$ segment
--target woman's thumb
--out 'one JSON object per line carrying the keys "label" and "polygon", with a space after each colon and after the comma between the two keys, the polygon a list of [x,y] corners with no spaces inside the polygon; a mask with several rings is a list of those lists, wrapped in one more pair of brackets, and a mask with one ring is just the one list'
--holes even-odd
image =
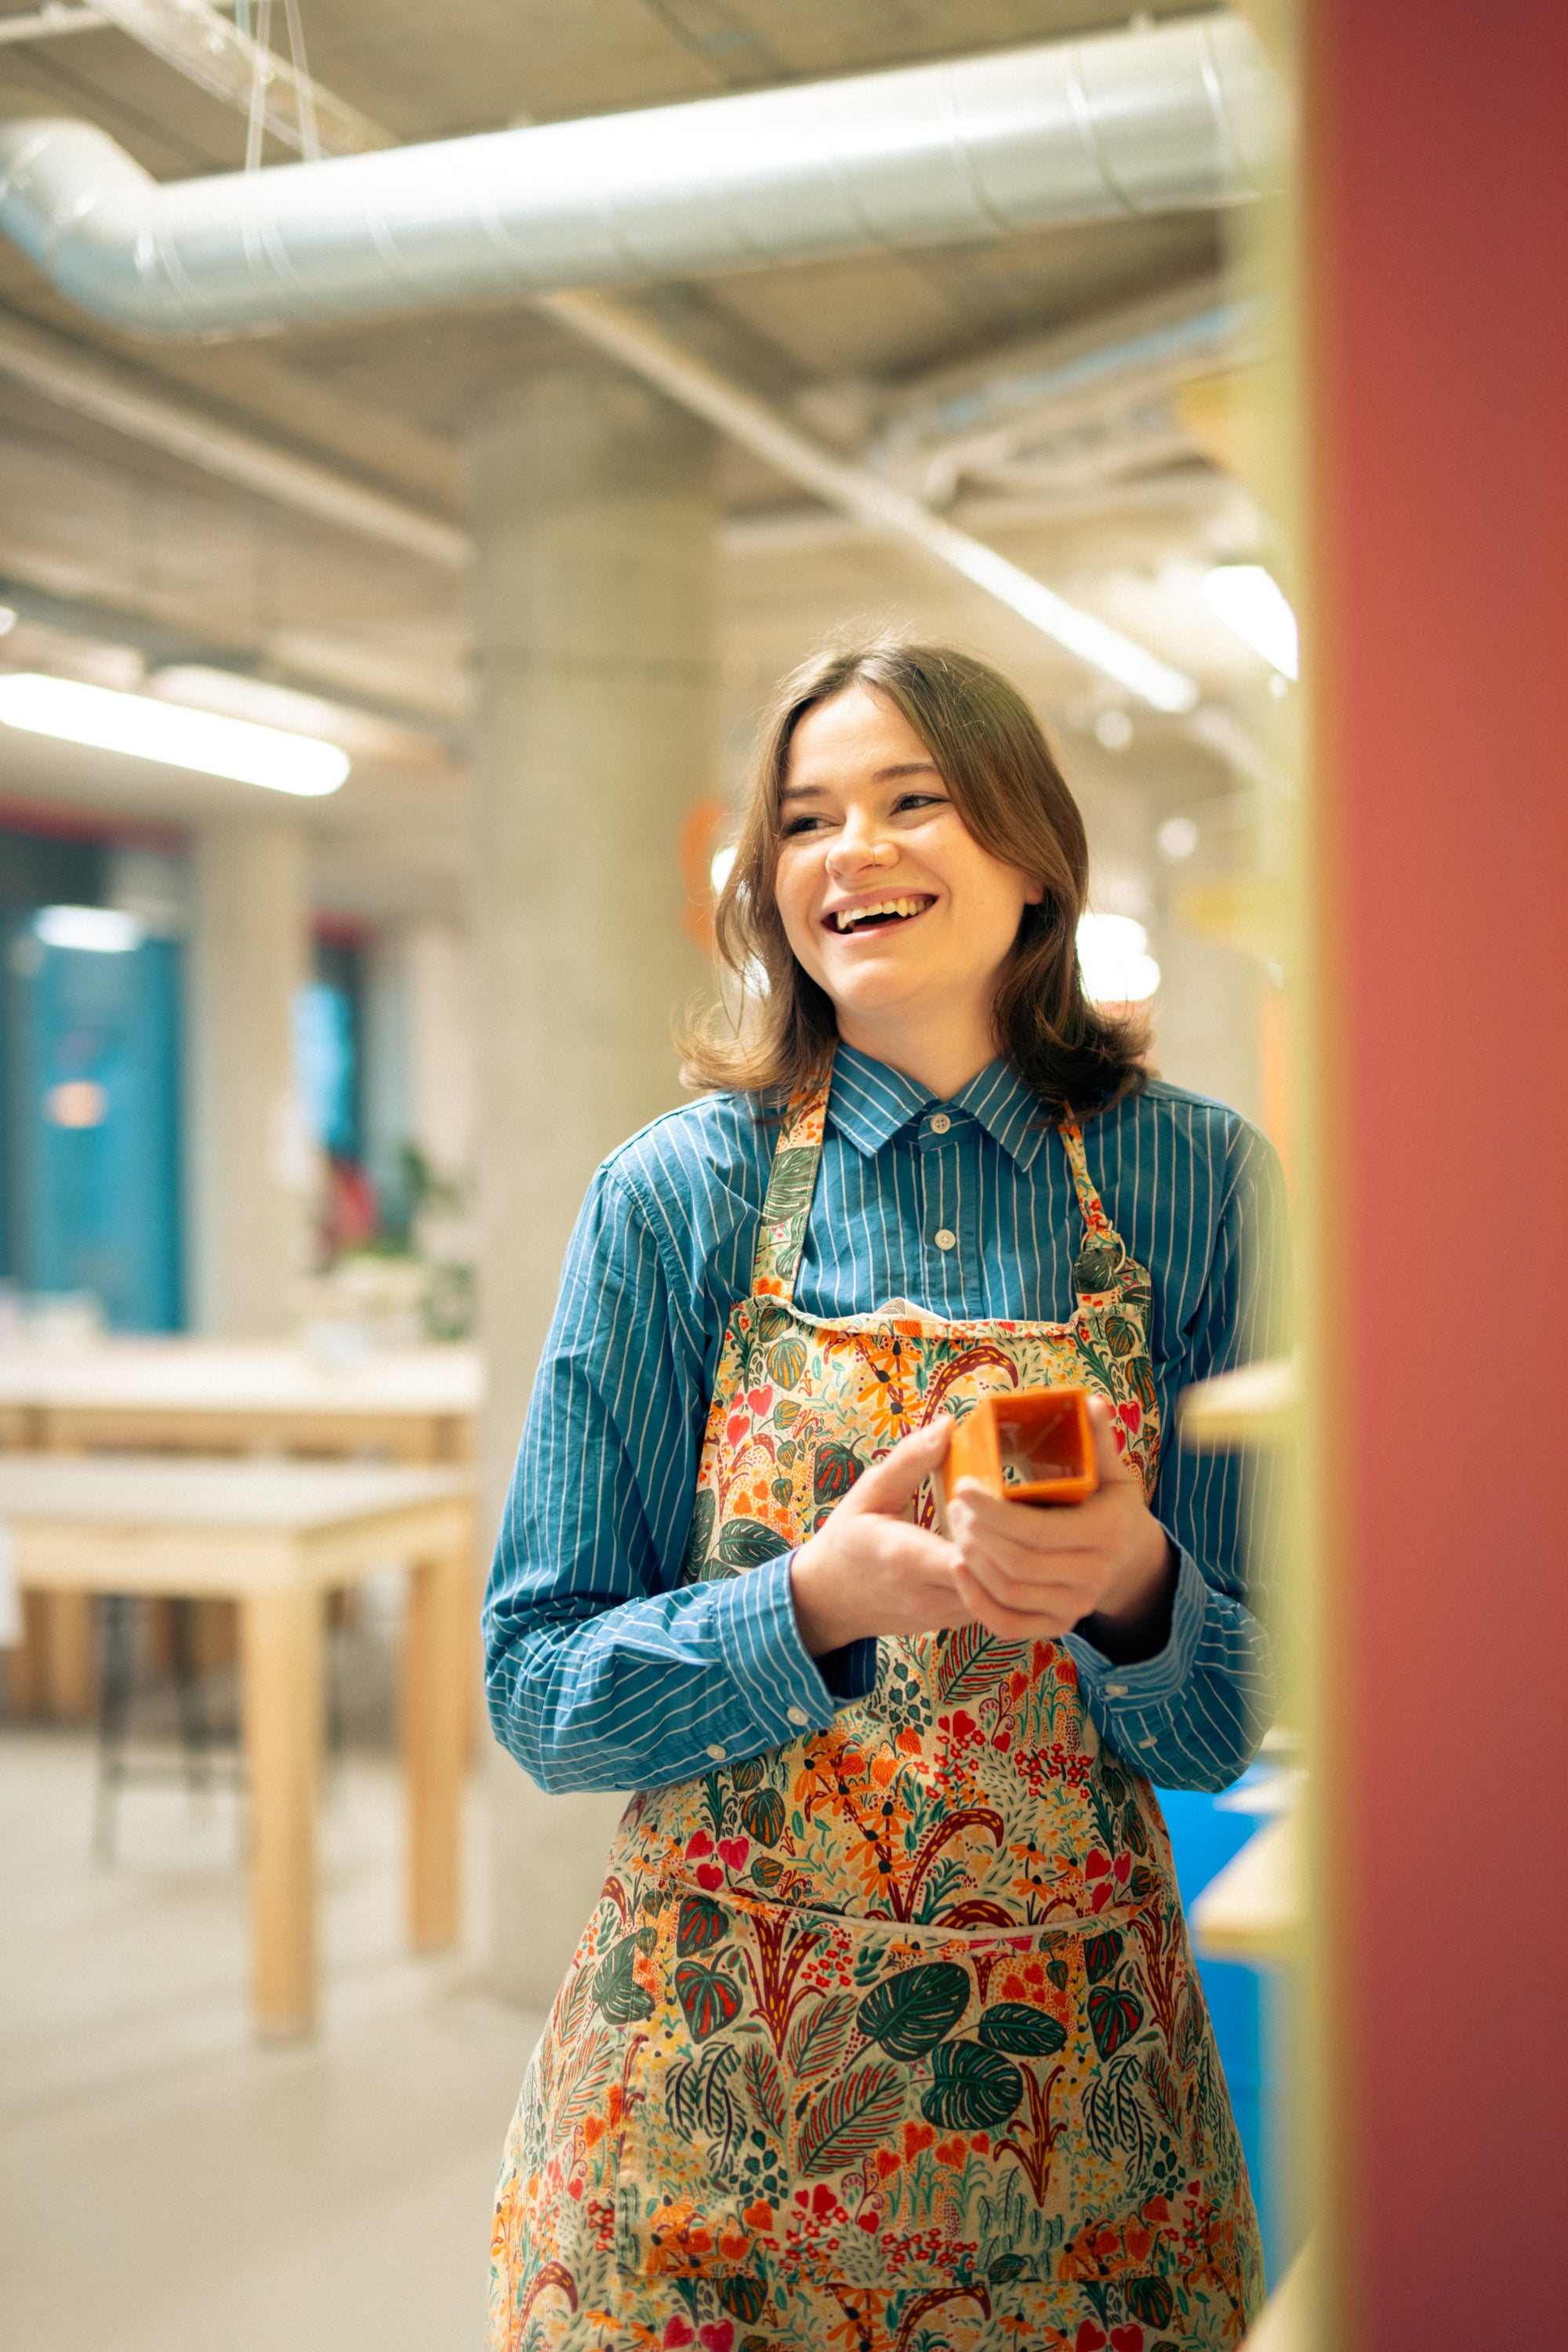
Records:
{"label": "woman's thumb", "polygon": [[838,1507],[843,1510],[898,1516],[906,1507],[945,1457],[952,1425],[951,1416],[943,1415],[903,1439],[884,1457],[863,1474]]}

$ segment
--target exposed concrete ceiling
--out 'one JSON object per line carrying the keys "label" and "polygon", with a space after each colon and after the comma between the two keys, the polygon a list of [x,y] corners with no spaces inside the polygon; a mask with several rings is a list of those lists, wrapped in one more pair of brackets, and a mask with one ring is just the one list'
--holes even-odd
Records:
{"label": "exposed concrete ceiling", "polygon": [[[387,709],[447,742],[463,720],[467,632],[460,580],[268,504],[8,383],[0,386],[0,581],[51,596],[111,637],[113,615],[156,625],[190,653]],[[321,83],[406,141],[611,110],[1074,34],[1126,22],[1127,8],[1094,0],[450,0],[437,14],[400,0],[301,0],[310,69]],[[1217,271],[1224,223],[1205,213],[1016,236],[977,247],[752,273],[639,298],[694,351],[847,439],[866,415],[933,371],[952,371]],[[460,521],[466,421],[489,385],[580,347],[536,312],[504,309],[207,346],[137,344],[67,306],[11,247],[0,244],[0,305],[289,450]],[[731,523],[725,602],[725,668],[733,741],[767,681],[845,612],[957,635],[1009,666],[1061,722],[1089,724],[1097,704],[1079,668],[977,596],[931,582],[895,551],[857,541],[752,457],[726,449],[721,477]],[[1246,494],[1179,449],[1140,492],[991,501],[984,535],[1065,594],[1082,588],[1111,619],[1153,623],[1180,633],[1199,562],[1247,551],[1256,522]],[[0,48],[0,114],[70,113],[100,123],[158,176],[183,177],[243,163],[244,120],[122,35],[110,29]],[[418,898],[422,872],[444,903],[454,887],[451,816],[461,785],[369,774],[311,820],[344,845],[374,834]],[[91,761],[46,760],[14,737],[0,744],[0,793],[90,796]],[[1191,644],[1158,647],[1194,664],[1211,695],[1256,685],[1254,660],[1197,612]],[[187,817],[193,804],[151,770],[116,786],[125,803]]]}

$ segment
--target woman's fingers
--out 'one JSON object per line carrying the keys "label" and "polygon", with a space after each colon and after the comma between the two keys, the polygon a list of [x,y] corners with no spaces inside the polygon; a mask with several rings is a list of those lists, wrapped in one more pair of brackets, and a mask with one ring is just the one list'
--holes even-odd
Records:
{"label": "woman's fingers", "polygon": [[1019,1615],[1041,1614],[1071,1625],[1093,1611],[1098,1595],[1098,1578],[1016,1578],[996,1570],[989,1563],[971,1558],[963,1560],[963,1571],[990,1602]]}
{"label": "woman's fingers", "polygon": [[964,1569],[960,1569],[953,1579],[965,1606],[966,1619],[979,1622],[1000,1639],[1008,1641],[1058,1640],[1078,1622],[1078,1616],[1065,1617],[1038,1606],[1025,1611],[1007,1607],[991,1596]]}
{"label": "woman's fingers", "polygon": [[963,1479],[949,1502],[949,1518],[955,1535],[1001,1552],[1016,1552],[1021,1557],[1036,1558],[1090,1549],[1101,1537],[1104,1514],[1095,1496],[1078,1505],[1057,1507],[1032,1507],[1005,1500],[988,1492],[976,1480]]}

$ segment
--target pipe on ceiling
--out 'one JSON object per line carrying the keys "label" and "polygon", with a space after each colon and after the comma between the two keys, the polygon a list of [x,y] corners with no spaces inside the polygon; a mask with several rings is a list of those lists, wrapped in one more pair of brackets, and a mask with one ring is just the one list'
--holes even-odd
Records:
{"label": "pipe on ceiling", "polygon": [[0,317],[0,373],[48,400],[241,488],[362,538],[385,544],[447,570],[462,572],[471,559],[471,541],[462,530],[419,509],[222,421],[192,404],[128,378],[124,373],[82,352],[65,340],[8,317]]}
{"label": "pipe on ceiling", "polygon": [[633,282],[666,280],[970,240],[1060,225],[1244,202],[1271,184],[1281,119],[1280,88],[1256,38],[1240,18],[1222,13],[1099,37],[847,79],[191,181],[157,184],[103,131],[83,121],[27,120],[0,124],[0,226],[73,301],[123,328],[153,336],[215,336]]}

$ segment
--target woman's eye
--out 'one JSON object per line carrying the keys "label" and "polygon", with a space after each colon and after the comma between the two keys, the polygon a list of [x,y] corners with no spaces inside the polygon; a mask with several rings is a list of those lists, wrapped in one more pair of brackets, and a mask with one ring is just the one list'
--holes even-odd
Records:
{"label": "woman's eye", "polygon": [[907,793],[900,796],[895,804],[895,812],[906,810],[918,810],[947,804],[945,795],[934,793]]}
{"label": "woman's eye", "polygon": [[795,836],[817,828],[823,821],[819,816],[803,815],[784,822],[783,835],[786,838]]}

